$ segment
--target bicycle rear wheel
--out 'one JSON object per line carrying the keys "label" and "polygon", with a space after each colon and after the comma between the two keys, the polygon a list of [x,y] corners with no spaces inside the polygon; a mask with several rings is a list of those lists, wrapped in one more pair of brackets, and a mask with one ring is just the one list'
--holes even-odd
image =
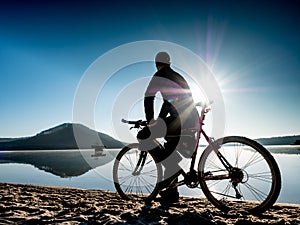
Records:
{"label": "bicycle rear wheel", "polygon": [[[212,203],[218,208],[224,211],[235,210],[245,210],[251,213],[261,213],[265,211],[275,203],[279,195],[281,187],[281,178],[280,171],[276,162],[268,150],[258,143],[248,138],[236,136],[230,136],[219,139],[207,147],[204,151],[200,159],[199,164],[200,185],[204,193],[208,199]],[[215,149],[219,149],[218,150],[232,167],[229,171],[225,167],[216,153]]]}
{"label": "bicycle rear wheel", "polygon": [[152,155],[145,151],[140,151],[138,148],[138,144],[130,144],[122,149],[117,156],[115,162],[114,161],[113,174],[114,184],[116,189],[119,194],[123,199],[151,201],[155,198],[159,191],[159,181],[161,181],[162,173],[162,169],[161,165],[156,162]]}

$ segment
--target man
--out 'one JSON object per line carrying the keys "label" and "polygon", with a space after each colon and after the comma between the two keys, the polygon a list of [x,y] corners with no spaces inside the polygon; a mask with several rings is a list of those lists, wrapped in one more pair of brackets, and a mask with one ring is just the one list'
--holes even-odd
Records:
{"label": "man", "polygon": [[[182,159],[180,155],[174,151],[179,143],[182,131],[190,128],[194,128],[197,125],[199,117],[193,100],[191,91],[185,79],[180,74],[176,72],[170,67],[171,63],[169,54],[166,52],[159,52],[155,58],[155,62],[157,70],[150,82],[145,93],[144,102],[144,109],[148,126],[138,133],[137,137],[141,142],[146,139],[153,138],[164,137],[166,141],[164,145],[166,152],[160,152],[156,149],[149,152],[161,161],[165,168],[164,175],[164,179],[169,178],[181,169],[178,164]],[[179,194],[177,188],[170,188],[161,193],[162,199],[173,202],[179,200]],[[154,101],[155,97],[158,92],[162,95],[163,101],[158,118],[154,120]]]}

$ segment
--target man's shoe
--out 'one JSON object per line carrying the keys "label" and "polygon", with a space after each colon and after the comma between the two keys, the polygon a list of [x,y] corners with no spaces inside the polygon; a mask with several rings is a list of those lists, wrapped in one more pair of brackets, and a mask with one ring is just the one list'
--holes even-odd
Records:
{"label": "man's shoe", "polygon": [[179,201],[179,191],[178,193],[177,189],[167,189],[163,191],[160,191],[159,195],[161,196],[160,201],[162,203],[175,203]]}

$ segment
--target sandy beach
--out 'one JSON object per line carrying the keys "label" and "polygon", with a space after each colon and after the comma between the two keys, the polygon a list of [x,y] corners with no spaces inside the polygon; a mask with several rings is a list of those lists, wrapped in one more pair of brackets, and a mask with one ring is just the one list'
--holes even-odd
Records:
{"label": "sandy beach", "polygon": [[179,202],[175,204],[165,205],[158,202],[154,202],[150,205],[146,205],[141,202],[134,202],[122,200],[117,193],[105,191],[93,190],[89,190],[61,187],[51,187],[27,185],[0,183],[0,224],[107,224],[181,224],[215,224],[219,225],[232,224],[242,225],[251,224],[289,224],[293,225],[300,224],[300,205],[277,203],[269,210],[262,215],[256,216],[241,212],[234,212],[224,213],[220,211],[208,202],[205,198],[181,197]]}

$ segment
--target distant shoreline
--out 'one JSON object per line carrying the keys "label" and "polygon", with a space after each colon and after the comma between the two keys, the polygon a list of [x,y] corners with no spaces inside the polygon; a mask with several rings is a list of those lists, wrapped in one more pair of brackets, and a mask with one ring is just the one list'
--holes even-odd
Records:
{"label": "distant shoreline", "polygon": [[[17,138],[0,138],[0,151],[7,150],[24,150],[22,149],[31,150],[58,150],[65,149],[63,150],[74,149],[90,149],[94,145],[102,145],[107,147],[108,149],[113,148],[122,148],[127,144],[108,135],[89,128],[82,124],[72,123],[64,123],[40,132],[33,136]],[[264,138],[259,138],[253,139],[264,146],[275,145],[288,145],[297,144],[300,139],[300,135],[293,135],[288,136],[283,136]]]}
{"label": "distant shoreline", "polygon": [[[81,149],[75,148],[66,148],[62,149],[58,148],[56,149],[52,148],[54,149],[0,149],[0,153],[11,152],[21,152],[19,153],[26,152],[63,152],[82,151],[95,151],[95,149],[93,148],[85,148]],[[300,154],[300,145],[264,145],[265,148],[269,151],[274,154]],[[122,149],[120,148],[104,148],[103,151],[119,151]],[[202,146],[201,144],[200,148],[204,148],[207,146]]]}

